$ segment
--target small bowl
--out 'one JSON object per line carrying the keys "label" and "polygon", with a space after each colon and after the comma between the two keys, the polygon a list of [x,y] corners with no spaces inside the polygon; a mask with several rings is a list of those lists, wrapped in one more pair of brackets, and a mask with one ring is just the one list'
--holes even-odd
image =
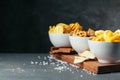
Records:
{"label": "small bowl", "polygon": [[90,38],[91,37],[85,37],[73,36],[69,36],[70,43],[72,47],[77,53],[81,53],[86,50],[89,50],[88,41]]}
{"label": "small bowl", "polygon": [[71,47],[69,40],[69,35],[71,34],[58,34],[52,33],[48,33],[49,35],[50,42],[54,45],[52,46],[59,47]]}
{"label": "small bowl", "polygon": [[110,42],[100,42],[96,41],[88,40],[88,42],[91,52],[94,53],[94,54],[100,63],[117,63],[120,59],[120,42],[112,42],[114,43]]}

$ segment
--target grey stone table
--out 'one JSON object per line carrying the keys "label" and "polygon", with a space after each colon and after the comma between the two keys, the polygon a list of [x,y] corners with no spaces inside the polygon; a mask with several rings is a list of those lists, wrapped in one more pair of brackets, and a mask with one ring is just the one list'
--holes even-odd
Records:
{"label": "grey stone table", "polygon": [[118,73],[99,74],[94,74],[89,72],[85,70],[83,70],[77,67],[66,63],[67,62],[62,62],[58,60],[52,59],[52,57],[48,54],[37,54],[33,53],[29,54],[19,53],[15,54],[8,54],[4,53],[6,54],[0,54],[0,80],[120,80],[120,75],[119,71]]}

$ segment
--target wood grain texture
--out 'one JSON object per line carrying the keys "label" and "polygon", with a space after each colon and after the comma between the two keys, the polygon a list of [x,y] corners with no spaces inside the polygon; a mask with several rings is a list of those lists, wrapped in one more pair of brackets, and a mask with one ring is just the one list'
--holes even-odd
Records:
{"label": "wood grain texture", "polygon": [[109,73],[116,72],[120,72],[120,63],[116,64],[106,64],[100,63],[96,60],[88,60],[82,63],[76,64],[72,63],[74,62],[74,56],[78,56],[75,52],[74,54],[72,53],[66,54],[61,52],[60,54],[59,52],[55,54],[50,54],[53,55],[54,58],[67,62],[78,66],[83,69],[85,69],[93,73],[100,74]]}

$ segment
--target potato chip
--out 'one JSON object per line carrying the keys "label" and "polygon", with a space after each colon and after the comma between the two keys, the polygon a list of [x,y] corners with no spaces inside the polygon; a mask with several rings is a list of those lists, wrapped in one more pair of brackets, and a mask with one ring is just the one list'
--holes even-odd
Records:
{"label": "potato chip", "polygon": [[54,32],[55,26],[49,26],[49,31],[50,33]]}
{"label": "potato chip", "polygon": [[104,30],[98,30],[96,31],[95,32],[95,36],[100,36],[98,35],[104,34]]}
{"label": "potato chip", "polygon": [[110,30],[106,30],[104,33],[104,37],[105,41],[110,42],[111,40],[109,39],[113,36],[113,32]]}
{"label": "potato chip", "polygon": [[92,40],[97,41],[105,41],[103,35],[103,34],[100,35],[92,38]]}
{"label": "potato chip", "polygon": [[54,33],[58,33],[63,34],[63,28],[64,30],[63,26],[57,25],[54,29]]}
{"label": "potato chip", "polygon": [[67,29],[68,28],[70,27],[66,24],[64,23],[59,23],[55,26],[62,26],[64,28],[63,33],[69,33]]}
{"label": "potato chip", "polygon": [[89,58],[84,57],[76,56],[75,55],[74,64],[81,63],[88,59]]}
{"label": "potato chip", "polygon": [[81,63],[85,61],[85,60],[94,59],[95,59],[95,58],[94,54],[89,51],[85,51],[82,53],[78,53],[79,56],[75,56],[74,63],[76,64],[77,63]]}
{"label": "potato chip", "polygon": [[113,41],[117,42],[120,41],[120,35],[118,34],[113,35],[110,39],[110,42],[115,42]]}
{"label": "potato chip", "polygon": [[119,34],[120,36],[120,29],[116,30],[113,34],[114,35]]}
{"label": "potato chip", "polygon": [[88,58],[89,59],[95,59],[95,58],[94,54],[89,51],[84,51],[83,53],[79,53],[78,52],[79,56]]}

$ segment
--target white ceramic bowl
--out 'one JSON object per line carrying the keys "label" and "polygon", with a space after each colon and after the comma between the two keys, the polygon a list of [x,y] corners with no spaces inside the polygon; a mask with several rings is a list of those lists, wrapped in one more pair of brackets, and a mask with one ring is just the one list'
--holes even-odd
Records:
{"label": "white ceramic bowl", "polygon": [[95,54],[96,57],[100,63],[117,63],[119,61],[120,57],[120,42],[112,42],[114,43],[110,42],[100,42],[96,41],[88,40],[88,42],[91,52]]}
{"label": "white ceramic bowl", "polygon": [[58,34],[52,33],[48,33],[49,35],[50,42],[54,45],[52,46],[59,47],[71,47],[69,40],[69,35],[71,34]]}
{"label": "white ceramic bowl", "polygon": [[81,53],[86,50],[89,50],[88,41],[90,37],[85,37],[73,36],[69,36],[70,43],[72,47],[77,53]]}

